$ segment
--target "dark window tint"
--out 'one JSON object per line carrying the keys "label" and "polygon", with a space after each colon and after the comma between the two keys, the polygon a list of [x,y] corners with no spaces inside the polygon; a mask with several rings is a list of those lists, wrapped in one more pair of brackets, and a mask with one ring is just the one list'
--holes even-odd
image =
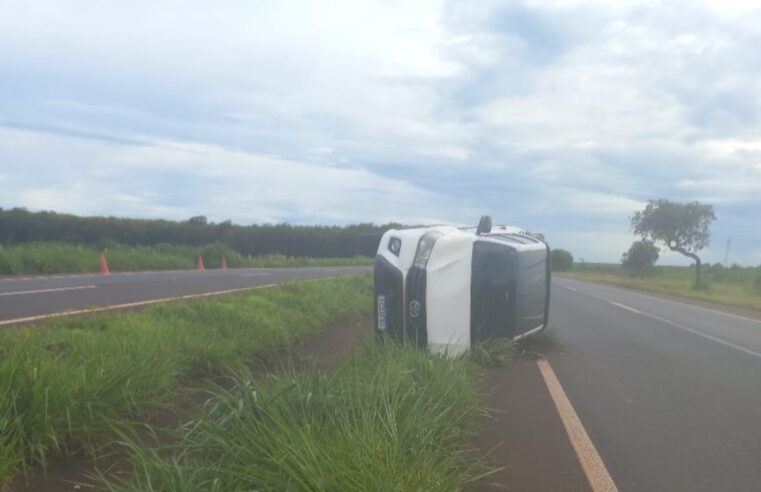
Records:
{"label": "dark window tint", "polygon": [[516,254],[513,249],[505,245],[483,241],[475,243],[473,253],[471,291],[471,338],[473,342],[489,338],[502,337],[512,338],[515,308],[515,274]]}

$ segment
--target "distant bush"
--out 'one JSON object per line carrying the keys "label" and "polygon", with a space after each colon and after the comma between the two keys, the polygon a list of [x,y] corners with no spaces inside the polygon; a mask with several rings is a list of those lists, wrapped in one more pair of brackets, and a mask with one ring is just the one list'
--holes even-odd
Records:
{"label": "distant bush", "polygon": [[654,266],[658,259],[659,255],[659,249],[650,241],[646,240],[634,241],[628,251],[623,253],[621,262],[624,267],[637,272],[641,272]]}
{"label": "distant bush", "polygon": [[572,269],[573,263],[573,255],[568,251],[560,248],[551,250],[551,266],[553,271],[568,271]]}

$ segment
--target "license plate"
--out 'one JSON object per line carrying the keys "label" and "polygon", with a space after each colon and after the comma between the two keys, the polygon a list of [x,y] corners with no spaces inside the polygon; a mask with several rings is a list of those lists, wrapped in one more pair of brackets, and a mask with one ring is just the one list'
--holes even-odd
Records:
{"label": "license plate", "polygon": [[377,312],[378,330],[387,330],[387,318],[386,299],[386,295],[378,295],[377,298]]}

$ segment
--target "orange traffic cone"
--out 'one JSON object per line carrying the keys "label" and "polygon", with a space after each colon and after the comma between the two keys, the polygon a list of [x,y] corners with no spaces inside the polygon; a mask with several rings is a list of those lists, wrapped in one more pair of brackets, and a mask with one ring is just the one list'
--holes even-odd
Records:
{"label": "orange traffic cone", "polygon": [[220,268],[223,270],[227,270],[228,268],[226,257],[223,255],[221,258],[221,263]]}
{"label": "orange traffic cone", "polygon": [[203,258],[200,254],[197,261],[197,270],[200,271],[205,271],[205,268]]}
{"label": "orange traffic cone", "polygon": [[104,253],[101,253],[100,256],[99,260],[100,266],[100,274],[103,275],[109,275],[110,273],[107,261]]}

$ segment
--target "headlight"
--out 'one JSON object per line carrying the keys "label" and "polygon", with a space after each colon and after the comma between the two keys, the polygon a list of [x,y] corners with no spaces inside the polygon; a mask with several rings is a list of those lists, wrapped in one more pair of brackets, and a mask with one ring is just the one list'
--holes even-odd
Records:
{"label": "headlight", "polygon": [[413,262],[413,267],[425,269],[436,241],[443,235],[437,231],[433,231],[425,234],[420,240],[417,249],[415,258]]}

